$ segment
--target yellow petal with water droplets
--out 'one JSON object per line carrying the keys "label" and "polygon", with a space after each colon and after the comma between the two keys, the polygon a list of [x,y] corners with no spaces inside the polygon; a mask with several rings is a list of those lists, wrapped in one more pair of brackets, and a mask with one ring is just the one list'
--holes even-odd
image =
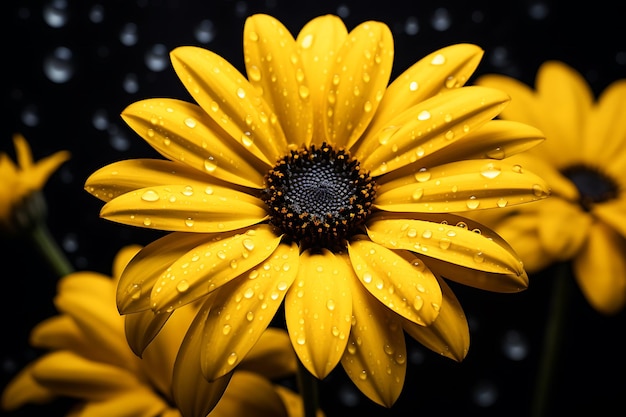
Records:
{"label": "yellow petal with water droplets", "polygon": [[214,379],[222,376],[233,370],[247,354],[259,339],[274,317],[297,274],[299,253],[298,246],[294,243],[290,245],[282,244],[265,260],[232,282],[220,289],[219,296],[212,306],[205,324],[203,335],[202,373],[210,379]]}
{"label": "yellow petal with water droplets", "polygon": [[352,326],[347,347],[341,360],[342,365],[346,373],[356,386],[370,399],[378,404],[388,407],[392,406],[398,398],[403,388],[405,377],[407,356],[405,340],[400,317],[392,313],[366,291],[361,288],[354,286],[352,291],[353,307],[353,314]]}
{"label": "yellow petal with water droplets", "polygon": [[194,248],[177,259],[161,276],[154,285],[150,297],[151,307],[154,312],[169,311],[189,303],[209,293],[238,276],[245,273],[268,258],[274,252],[280,241],[281,237],[276,235],[274,229],[268,225],[258,225],[242,233],[233,233],[227,234]]}
{"label": "yellow petal with water droplets", "polygon": [[161,98],[137,101],[128,106],[122,113],[122,117],[128,125],[161,154],[171,160],[193,167],[199,172],[239,185],[262,189],[265,165],[252,158],[244,158],[246,151],[220,128],[199,106],[179,100]]}
{"label": "yellow petal with water droplets", "polygon": [[171,53],[172,64],[178,76],[194,99],[215,122],[247,150],[270,167],[287,152],[287,142],[271,108],[264,100],[260,92],[250,84],[242,74],[226,60],[213,52],[197,47],[186,46],[174,49]]}
{"label": "yellow petal with water droplets", "polygon": [[435,96],[408,109],[391,119],[377,132],[371,132],[367,137],[367,142],[360,146],[355,156],[362,162],[362,167],[371,171],[371,175],[378,176],[415,162],[425,156],[450,146],[497,115],[509,100],[509,96],[499,90],[482,87],[471,86],[457,89]]}
{"label": "yellow petal with water droplets", "polygon": [[306,250],[301,256],[298,274],[285,299],[285,315],[288,332],[297,355],[306,369],[319,379],[325,378],[335,367],[342,357],[349,336],[352,310],[351,291],[347,280],[354,279],[354,274],[344,260],[327,250],[317,253]]}
{"label": "yellow petal with water droplets", "polygon": [[128,192],[106,203],[101,209],[100,216],[109,220],[129,225],[161,230],[187,232],[218,232],[238,229],[261,222],[267,218],[266,208],[261,200],[246,193],[225,187],[198,182],[189,182],[185,184],[159,185]]}
{"label": "yellow petal with water droplets", "polygon": [[133,313],[150,309],[150,292],[163,272],[177,260],[188,252],[202,243],[208,242],[215,238],[220,238],[220,234],[176,233],[171,233],[152,242],[145,247],[132,259],[123,272],[117,285],[116,296],[117,308],[121,314]]}
{"label": "yellow petal with water droplets", "polygon": [[434,321],[439,313],[442,299],[441,290],[434,275],[426,268],[416,268],[391,250],[365,239],[357,239],[350,242],[348,250],[352,266],[363,286],[385,306],[401,316],[420,325],[428,325]]}
{"label": "yellow petal with water droplets", "polygon": [[128,314],[125,317],[125,334],[128,345],[137,357],[142,357],[144,351],[157,335],[170,317],[173,312],[164,312],[157,314],[150,310],[147,310],[136,313]]}
{"label": "yellow petal with water droplets", "polygon": [[496,209],[534,201],[548,197],[551,191],[543,179],[517,165],[512,165],[503,161],[469,160],[455,162],[420,170],[415,173],[381,185],[377,193],[375,206],[384,211],[405,212],[459,212],[478,209]]}
{"label": "yellow petal with water droplets", "polygon": [[205,417],[215,406],[222,396],[232,376],[232,373],[214,381],[208,381],[202,373],[200,363],[201,350],[203,349],[202,336],[205,321],[212,303],[215,299],[216,292],[209,295],[191,324],[180,347],[175,363],[173,373],[172,391],[174,400],[183,415],[193,417]]}
{"label": "yellow petal with water droplets", "polygon": [[458,300],[453,292],[443,279],[439,278],[438,280],[442,290],[443,298],[440,314],[432,324],[426,327],[416,325],[408,321],[404,320],[404,328],[407,333],[426,347],[433,351],[451,359],[459,362],[464,359],[468,352],[470,344],[470,336],[468,323],[463,310]]}
{"label": "yellow petal with water droplets", "polygon": [[369,21],[359,25],[350,32],[338,52],[330,74],[326,79],[326,83],[330,82],[324,109],[324,121],[326,128],[326,136],[327,141],[338,146],[345,146],[349,148],[357,141],[365,130],[375,114],[386,89],[390,76],[393,60],[393,38],[388,26],[379,22]]}
{"label": "yellow petal with water droplets", "polygon": [[[486,227],[467,220],[456,221],[455,216],[419,214],[420,219],[407,219],[406,213],[393,214],[381,213],[370,218],[367,225],[367,232],[372,241],[391,249],[406,249],[425,256],[434,258],[478,270],[503,274],[515,274],[521,276],[525,274],[520,260],[511,247],[494,233],[490,233]],[[481,227],[486,230],[482,233]]]}
{"label": "yellow petal with water droplets", "polygon": [[336,57],[337,51],[344,42],[348,32],[342,20],[338,16],[327,14],[313,19],[304,25],[297,37],[296,41],[300,56],[308,83],[313,112],[314,133],[312,138],[315,145],[320,146],[325,136],[323,120],[326,116],[323,110],[324,104],[328,98],[327,92],[330,86],[326,81],[331,75],[331,69]]}
{"label": "yellow petal with water droplets", "polygon": [[54,399],[55,396],[53,392],[37,383],[33,377],[32,372],[32,368],[35,362],[28,364],[4,386],[1,398],[1,406],[3,411],[13,411],[29,403],[34,404],[44,404]]}
{"label": "yellow petal with water droplets", "polygon": [[462,87],[471,76],[481,60],[484,51],[478,46],[470,44],[457,44],[438,49],[418,61],[405,71],[392,82],[387,89],[371,127],[367,132],[375,132],[381,129],[386,122],[405,110],[429,98],[447,90]]}
{"label": "yellow petal with water droplets", "polygon": [[298,147],[310,142],[313,132],[313,117],[312,104],[310,98],[310,86],[304,68],[304,62],[300,59],[295,41],[287,28],[278,20],[270,16],[262,14],[257,14],[248,18],[245,24],[243,41],[246,69],[250,83],[262,92],[262,96],[275,112],[288,143]]}

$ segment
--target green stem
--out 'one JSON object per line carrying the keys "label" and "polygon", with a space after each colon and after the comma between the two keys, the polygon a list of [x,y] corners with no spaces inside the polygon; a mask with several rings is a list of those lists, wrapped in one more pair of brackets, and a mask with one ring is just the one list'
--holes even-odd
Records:
{"label": "green stem", "polygon": [[550,390],[553,385],[558,359],[558,355],[563,341],[566,315],[569,303],[570,284],[571,276],[569,263],[563,263],[556,266],[556,275],[553,284],[550,309],[547,324],[545,330],[543,349],[536,381],[531,413],[532,417],[541,417],[546,416],[549,410]]}
{"label": "green stem", "polygon": [[67,275],[74,272],[74,268],[68,260],[65,255],[52,236],[47,226],[44,222],[38,222],[30,231],[30,238],[37,249],[55,273],[60,277]]}
{"label": "green stem", "polygon": [[317,379],[306,369],[302,363],[298,360],[298,369],[297,376],[300,393],[303,399],[304,411],[304,417],[314,417],[317,415],[317,411],[319,407],[318,398],[318,392]]}

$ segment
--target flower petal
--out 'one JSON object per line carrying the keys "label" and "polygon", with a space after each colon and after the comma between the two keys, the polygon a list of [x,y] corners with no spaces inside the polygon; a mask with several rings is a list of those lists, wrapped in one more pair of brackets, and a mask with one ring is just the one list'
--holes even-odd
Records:
{"label": "flower petal", "polygon": [[293,375],[297,372],[297,360],[287,332],[283,328],[268,327],[261,335],[256,343],[251,349],[243,360],[238,365],[237,370],[245,370],[259,374],[271,379],[282,378]]}
{"label": "flower petal", "polygon": [[210,380],[220,377],[232,371],[247,354],[257,342],[274,317],[282,302],[288,289],[292,284],[298,271],[299,250],[296,243],[290,245],[282,244],[264,261],[243,276],[220,288],[219,296],[212,306],[205,324],[203,335],[202,372]]}
{"label": "flower petal", "polygon": [[350,148],[361,136],[376,112],[385,91],[390,77],[393,61],[393,38],[388,26],[379,22],[369,21],[361,24],[354,28],[348,35],[337,54],[331,77],[326,77],[326,82],[331,82],[328,92],[323,113],[326,130],[326,138],[329,143]]}
{"label": "flower petal", "polygon": [[442,300],[441,290],[434,275],[426,268],[419,269],[415,267],[393,251],[363,238],[352,240],[348,246],[348,252],[353,269],[364,287],[386,307],[403,317],[422,326],[430,325],[437,317]]}
{"label": "flower petal", "polygon": [[150,309],[150,294],[161,274],[178,259],[188,252],[202,243],[209,241],[220,234],[176,233],[171,233],[154,241],[141,250],[129,263],[123,272],[117,285],[116,296],[118,310],[122,314],[133,313]]}
{"label": "flower petal", "polygon": [[55,397],[54,392],[38,384],[33,377],[32,371],[35,362],[27,364],[14,378],[3,388],[1,399],[2,410],[7,411],[13,411],[29,403],[42,404],[52,401]]}
{"label": "flower petal", "polygon": [[225,187],[198,182],[189,182],[185,184],[172,184],[147,187],[126,193],[106,203],[100,211],[100,216],[109,220],[133,226],[151,228],[161,230],[185,232],[199,232],[208,233],[239,229],[261,222],[267,218],[266,208],[261,200],[248,194]]}
{"label": "flower petal", "polygon": [[21,180],[25,182],[24,186],[27,187],[28,192],[41,189],[52,174],[58,169],[61,164],[70,159],[71,155],[68,151],[60,151],[39,160],[34,164],[30,147],[24,137],[20,134],[15,134],[13,138],[16,151],[16,155],[20,168],[23,172]]}
{"label": "flower petal", "polygon": [[256,14],[247,19],[244,28],[244,36],[243,41],[246,69],[251,84],[259,89],[266,101],[272,108],[277,116],[288,143],[299,146],[310,142],[313,132],[313,115],[308,80],[303,66],[304,62],[298,59],[297,47],[294,39],[287,28],[278,20],[270,16],[262,14]]}
{"label": "flower petal", "polygon": [[626,238],[626,210],[623,208],[626,207],[626,196],[620,196],[618,199],[606,201],[601,204],[598,204],[593,207],[593,215],[598,218],[606,224],[611,226],[616,231],[621,234],[622,237]]}
{"label": "flower petal", "polygon": [[355,279],[354,274],[344,260],[327,250],[317,253],[306,250],[301,256],[296,280],[285,297],[285,315],[288,332],[297,355],[306,369],[319,379],[325,378],[335,367],[341,358],[347,343],[350,327],[352,306],[349,279]]}
{"label": "flower petal", "polygon": [[264,164],[252,158],[241,157],[248,152],[222,132],[220,127],[197,105],[174,99],[159,98],[137,101],[128,106],[122,113],[122,117],[127,124],[161,154],[171,160],[193,167],[198,171],[238,185],[259,188],[263,187]]}
{"label": "flower petal", "polygon": [[443,294],[443,299],[439,316],[431,325],[425,327],[416,325],[408,321],[404,320],[404,330],[412,337],[418,341],[423,345],[433,351],[458,362],[462,361],[468,353],[470,342],[469,326],[463,310],[458,300],[453,292],[443,279],[438,278]]}
{"label": "flower petal", "polygon": [[391,249],[406,249],[426,256],[478,270],[503,274],[515,274],[521,278],[526,275],[521,262],[511,247],[494,232],[484,226],[465,218],[448,214],[420,214],[420,219],[407,218],[405,213],[393,214],[382,213],[371,217],[367,225],[367,231],[369,236],[374,242]]}
{"label": "flower petal", "polygon": [[560,198],[551,198],[539,203],[537,208],[540,215],[534,219],[539,223],[537,229],[538,235],[541,242],[541,247],[544,255],[554,259],[567,260],[575,257],[585,243],[588,232],[592,226],[593,218],[581,209],[577,204],[573,204]]}
{"label": "flower petal", "polygon": [[398,398],[403,388],[406,371],[407,354],[405,340],[400,318],[382,305],[356,282],[352,290],[353,308],[352,314],[353,320],[347,347],[340,362],[346,373],[361,392],[373,401],[387,407],[391,407]]}
{"label": "flower petal", "polygon": [[369,170],[372,176],[378,176],[415,162],[420,158],[445,148],[461,139],[470,132],[477,129],[498,114],[509,100],[509,96],[499,90],[483,87],[471,86],[457,89],[438,95],[415,105],[389,120],[386,126],[368,136],[367,142],[360,146],[355,156],[362,162],[363,168]]}
{"label": "flower petal", "polygon": [[154,313],[151,309],[139,312],[125,315],[125,333],[127,342],[133,353],[139,357],[143,357],[143,352],[156,336],[171,316],[173,312]]}
{"label": "flower petal", "polygon": [[454,162],[419,171],[412,175],[400,178],[381,185],[377,192],[375,206],[382,210],[400,212],[459,212],[476,209],[499,208],[534,201],[548,196],[550,192],[548,186],[542,178],[516,165],[511,165],[503,161],[468,160]]}
{"label": "flower petal", "polygon": [[251,85],[243,75],[225,59],[210,51],[197,47],[185,46],[174,49],[170,54],[175,71],[191,95],[215,122],[248,151],[270,167],[284,154],[287,148],[287,142],[283,133],[278,124],[271,122],[276,116],[257,89]]}
{"label": "flower petal", "polygon": [[81,403],[80,408],[80,416],[91,417],[105,416],[128,417],[151,417],[155,416],[166,417],[166,412],[172,412],[172,410],[166,401],[149,387],[143,387],[123,394],[112,396],[102,401],[92,401]]}
{"label": "flower petal", "polygon": [[157,280],[150,295],[150,304],[153,311],[158,312],[175,309],[191,302],[207,294],[264,261],[274,252],[280,241],[280,236],[276,236],[272,227],[267,225],[259,225],[248,230],[244,233],[232,233],[220,235],[210,242],[196,247],[178,258]]}

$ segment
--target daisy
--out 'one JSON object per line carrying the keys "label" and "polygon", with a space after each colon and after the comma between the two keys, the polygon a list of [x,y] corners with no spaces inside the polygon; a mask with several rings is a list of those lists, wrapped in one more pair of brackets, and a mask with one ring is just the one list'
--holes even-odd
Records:
{"label": "daisy", "polygon": [[124,317],[120,316],[115,305],[116,284],[122,269],[139,248],[135,246],[127,246],[116,255],[113,278],[95,272],[83,271],[64,276],[59,282],[55,304],[60,313],[39,323],[31,332],[31,345],[49,351],[26,366],[4,389],[1,400],[3,410],[15,410],[27,404],[43,404],[60,397],[70,397],[77,400],[67,416],[161,416],[165,417],[190,416],[206,416],[209,410],[212,417],[239,415],[300,416],[302,407],[299,397],[285,387],[274,384],[269,378],[284,377],[294,373],[296,368],[296,359],[284,330],[273,328],[267,330],[235,373],[210,384],[198,371],[187,373],[183,393],[172,391],[172,372],[178,350],[186,328],[197,310],[193,305],[187,306],[168,322],[140,359],[130,349],[125,338]]}
{"label": "daisy", "polygon": [[[514,292],[526,289],[527,275],[519,258],[506,242],[486,227],[453,213],[469,209],[496,208],[542,199],[550,192],[542,179],[503,158],[542,142],[542,132],[519,122],[492,120],[510,99],[506,93],[488,87],[464,86],[484,53],[476,45],[460,44],[440,49],[420,60],[388,86],[393,60],[393,38],[387,25],[374,21],[364,22],[348,32],[340,18],[328,14],[309,21],[295,38],[279,21],[265,14],[246,19],[243,44],[247,77],[214,52],[195,47],[179,47],[170,52],[174,70],[197,104],[168,98],[148,99],[131,104],[121,113],[126,123],[168,160],[146,159],[120,161],[95,171],[86,182],[86,190],[106,202],[100,216],[116,222],[172,232],[148,245],[123,273],[116,298],[121,314],[152,311],[152,320],[129,329],[140,352],[174,311],[201,298],[205,304],[186,337],[199,344],[202,372],[209,381],[227,374],[242,360],[283,305],[286,328],[300,362],[315,377],[323,379],[340,363],[360,390],[379,405],[391,406],[401,393],[406,371],[405,333],[448,358],[463,360],[469,345],[469,332],[462,308],[443,278],[491,291]],[[178,356],[188,357],[184,343]]]}
{"label": "daisy", "polygon": [[512,97],[512,102],[500,113],[501,118],[532,124],[543,131],[548,139],[544,143],[528,152],[517,155],[510,159],[532,170],[548,182],[552,190],[552,198],[540,202],[505,210],[481,212],[476,218],[490,225],[511,243],[522,259],[527,271],[536,272],[556,263],[570,263],[576,282],[589,303],[598,312],[608,315],[621,311],[626,303],[626,184],[624,177],[626,166],[626,123],[623,117],[626,106],[626,80],[619,80],[608,86],[596,100],[589,86],[580,74],[562,62],[548,61],[539,68],[534,89],[514,79],[499,75],[489,75],[479,78],[478,83],[484,86],[505,89]]}

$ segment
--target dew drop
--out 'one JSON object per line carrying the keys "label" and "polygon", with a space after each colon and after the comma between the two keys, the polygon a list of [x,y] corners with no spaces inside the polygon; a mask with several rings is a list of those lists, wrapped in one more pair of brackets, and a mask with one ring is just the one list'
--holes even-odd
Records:
{"label": "dew drop", "polygon": [[222,329],[222,333],[225,335],[228,335],[230,332],[232,328],[231,325],[227,324],[225,324]]}
{"label": "dew drop", "polygon": [[235,364],[238,359],[238,355],[234,352],[231,352],[227,359],[227,363],[230,365],[231,365]]}
{"label": "dew drop", "polygon": [[367,272],[363,274],[363,281],[366,283],[371,283],[372,281],[372,275],[368,272]]}
{"label": "dew drop", "polygon": [[331,311],[333,311],[335,308],[335,304],[334,300],[329,299],[326,304],[327,309]]}
{"label": "dew drop", "polygon": [[373,107],[370,101],[366,101],[364,104],[364,110],[365,112],[369,112],[371,111]]}
{"label": "dew drop", "polygon": [[418,295],[416,295],[414,300],[413,307],[414,309],[418,311],[421,310],[424,304],[424,301],[422,297]]}
{"label": "dew drop", "polygon": [[187,117],[184,122],[187,127],[191,128],[195,128],[197,123],[197,122],[194,118],[190,117]]}
{"label": "dew drop", "polygon": [[311,47],[313,43],[314,38],[312,34],[308,34],[302,38],[301,44],[300,44],[303,49],[307,49]]}
{"label": "dew drop", "polygon": [[501,171],[501,168],[497,166],[492,163],[488,163],[481,168],[480,172],[483,177],[491,179],[495,178],[500,175]]}
{"label": "dew drop", "polygon": [[409,90],[412,91],[417,91],[419,87],[419,86],[418,82],[414,81],[411,81],[409,85]]}
{"label": "dew drop", "polygon": [[500,198],[497,202],[497,206],[501,208],[503,208],[507,206],[508,202],[506,199],[502,198]]}
{"label": "dew drop", "polygon": [[424,110],[418,114],[417,118],[421,121],[429,120],[431,117],[430,111]]}
{"label": "dew drop", "polygon": [[194,220],[192,218],[188,217],[189,218],[185,219],[185,225],[188,227],[192,227],[194,224]]}
{"label": "dew drop", "polygon": [[446,60],[445,56],[441,54],[436,54],[431,61],[431,64],[434,65],[441,65],[445,64]]}
{"label": "dew drop", "polygon": [[238,88],[236,93],[238,97],[242,99],[246,97],[246,93],[244,89],[240,87],[241,88]]}
{"label": "dew drop", "polygon": [[466,206],[470,209],[477,209],[480,204],[479,200],[474,196],[470,196],[468,200],[466,202]]}
{"label": "dew drop", "polygon": [[261,73],[260,69],[256,66],[251,66],[248,70],[248,75],[251,81],[260,81],[261,77]]}
{"label": "dew drop", "polygon": [[447,250],[451,245],[451,241],[447,238],[441,238],[439,242],[439,247],[444,250]]}
{"label": "dew drop", "polygon": [[178,291],[182,293],[186,292],[189,288],[189,283],[185,280],[181,280],[176,286],[177,291]]}
{"label": "dew drop", "polygon": [[479,251],[480,252],[476,252],[473,258],[474,262],[479,263],[483,263],[484,261],[484,255],[483,253]]}
{"label": "dew drop", "polygon": [[515,164],[512,168],[513,172],[518,173],[522,173],[523,171],[521,165]]}
{"label": "dew drop", "polygon": [[431,230],[426,230],[422,233],[422,237],[426,239],[430,239],[431,238],[433,234]]}
{"label": "dew drop", "polygon": [[242,244],[247,250],[252,251],[255,247],[255,245],[253,240],[249,238],[247,238],[243,240]]}
{"label": "dew drop", "polygon": [[431,173],[425,168],[421,168],[414,176],[415,180],[419,182],[424,182],[428,181],[431,177]]}
{"label": "dew drop", "polygon": [[300,345],[304,345],[306,343],[306,339],[304,335],[299,335],[296,340],[296,342]]}
{"label": "dew drop", "polygon": [[153,190],[147,190],[142,194],[141,198],[143,201],[150,202],[154,202],[159,200],[159,195]]}
{"label": "dew drop", "polygon": [[208,157],[210,158],[205,159],[204,163],[204,167],[206,171],[210,173],[214,172],[217,168],[217,164],[214,162],[214,158],[212,157]]}
{"label": "dew drop", "polygon": [[143,224],[146,226],[150,226],[152,223],[150,218],[146,218],[143,220]]}
{"label": "dew drop", "polygon": [[496,148],[487,152],[486,153],[486,157],[494,159],[501,160],[505,158],[506,154],[504,150],[500,147],[496,147]]}

